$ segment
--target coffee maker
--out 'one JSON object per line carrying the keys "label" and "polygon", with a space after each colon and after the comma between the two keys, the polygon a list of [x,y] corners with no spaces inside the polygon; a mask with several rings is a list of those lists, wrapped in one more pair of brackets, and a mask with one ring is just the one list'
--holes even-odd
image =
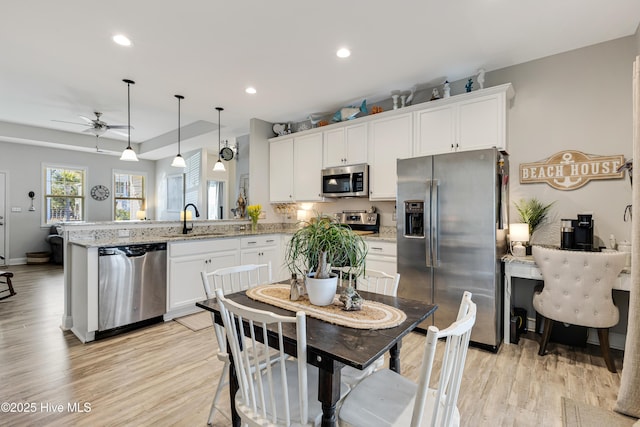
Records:
{"label": "coffee maker", "polygon": [[593,244],[594,234],[594,222],[591,214],[578,214],[578,219],[561,219],[561,249],[573,250],[590,251],[594,250]]}

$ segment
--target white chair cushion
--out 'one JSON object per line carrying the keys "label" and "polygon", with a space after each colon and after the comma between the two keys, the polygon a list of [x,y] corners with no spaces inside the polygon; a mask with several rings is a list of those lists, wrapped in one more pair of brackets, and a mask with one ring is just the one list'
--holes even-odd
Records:
{"label": "white chair cushion", "polygon": [[[366,378],[352,391],[346,397],[339,413],[340,427],[361,426],[374,426],[378,427],[393,426],[403,427],[411,425],[415,396],[418,388],[417,384],[402,376],[388,369],[381,369]],[[422,424],[428,425],[435,400],[434,396],[435,392],[429,388]],[[455,407],[452,425],[457,427],[460,423],[459,411]],[[442,402],[440,414],[443,413]]]}
{"label": "white chair cushion", "polygon": [[381,356],[371,365],[367,368],[363,370],[356,369],[350,366],[344,366],[341,371],[341,378],[344,383],[350,388],[355,387],[358,383],[378,369],[382,368],[384,365],[384,356]]}
{"label": "white chair cushion", "polygon": [[625,253],[600,253],[560,250],[544,248],[535,246],[533,250],[534,257],[543,274],[545,285],[542,291],[534,294],[533,305],[536,311],[546,318],[561,322],[595,328],[608,328],[616,325],[620,319],[618,309],[612,302],[612,287],[625,263]]}

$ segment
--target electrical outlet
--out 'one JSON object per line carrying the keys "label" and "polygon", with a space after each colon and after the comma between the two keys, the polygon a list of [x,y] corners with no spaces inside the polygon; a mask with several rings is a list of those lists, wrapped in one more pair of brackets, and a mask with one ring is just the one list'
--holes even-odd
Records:
{"label": "electrical outlet", "polygon": [[118,237],[130,237],[130,231],[128,230],[118,230]]}
{"label": "electrical outlet", "polygon": [[22,212],[22,208],[20,207],[12,207],[11,210],[11,212]]}
{"label": "electrical outlet", "polygon": [[395,211],[394,211],[392,215],[392,219],[393,221],[397,221],[397,215]]}

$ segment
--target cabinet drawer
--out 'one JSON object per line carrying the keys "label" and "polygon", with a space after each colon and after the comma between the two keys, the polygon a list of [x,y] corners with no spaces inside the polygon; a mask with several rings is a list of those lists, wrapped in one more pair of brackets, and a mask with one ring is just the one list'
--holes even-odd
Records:
{"label": "cabinet drawer", "polygon": [[242,249],[257,247],[270,246],[274,246],[278,244],[279,236],[273,235],[263,235],[261,236],[254,236],[242,238],[240,244]]}
{"label": "cabinet drawer", "polygon": [[396,247],[397,247],[396,243],[388,242],[384,242],[366,241],[368,249],[368,255],[372,255],[391,256],[396,257]]}
{"label": "cabinet drawer", "polygon": [[224,238],[222,239],[211,239],[195,241],[171,242],[168,244],[169,256],[173,257],[193,255],[205,253],[209,253],[221,251],[233,250],[238,249],[238,238]]}

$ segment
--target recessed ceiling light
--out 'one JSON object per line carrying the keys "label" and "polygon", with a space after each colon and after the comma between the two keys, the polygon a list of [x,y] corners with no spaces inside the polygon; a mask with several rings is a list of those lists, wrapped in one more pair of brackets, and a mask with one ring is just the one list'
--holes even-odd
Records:
{"label": "recessed ceiling light", "polygon": [[336,53],[336,55],[340,58],[346,58],[350,56],[351,54],[350,50],[346,48],[340,48]]}
{"label": "recessed ceiling light", "polygon": [[247,87],[245,90],[246,93],[251,94],[256,94],[257,92],[255,88],[253,87]]}
{"label": "recessed ceiling light", "polygon": [[120,45],[125,46],[129,46],[132,44],[131,43],[130,39],[125,36],[121,34],[119,34],[112,37],[113,41]]}

